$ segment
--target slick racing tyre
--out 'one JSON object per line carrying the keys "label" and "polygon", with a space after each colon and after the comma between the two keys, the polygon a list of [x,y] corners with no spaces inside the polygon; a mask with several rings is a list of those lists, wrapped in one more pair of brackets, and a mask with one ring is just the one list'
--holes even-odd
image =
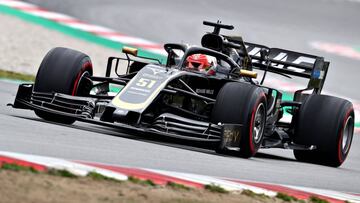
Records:
{"label": "slick racing tyre", "polygon": [[[266,106],[266,98],[262,88],[257,87],[257,86],[244,83],[232,82],[224,85],[217,96],[211,117],[211,122],[216,124],[220,123],[225,124],[242,124],[240,135],[241,135],[239,148],[238,155],[242,157],[247,158],[254,156],[260,147],[262,143],[265,128],[267,107]],[[215,151],[219,153],[226,153],[226,149],[219,147]]]}
{"label": "slick racing tyre", "polygon": [[[58,47],[49,51],[42,61],[36,76],[34,87],[35,92],[51,93],[49,92],[61,93],[76,96],[81,95],[79,96],[86,95],[90,90],[84,81],[87,76],[92,76],[93,71],[90,57],[81,52],[66,48]],[[68,124],[74,123],[75,119],[38,110],[34,112],[40,117],[46,120]]]}
{"label": "slick racing tyre", "polygon": [[294,150],[294,155],[296,159],[300,161],[336,167],[340,166],[345,160],[349,152],[351,146],[354,130],[354,111],[352,103],[346,100],[332,96],[322,95],[309,95],[300,108],[295,128],[295,132],[294,143],[308,146],[315,145],[317,149],[309,151]]}

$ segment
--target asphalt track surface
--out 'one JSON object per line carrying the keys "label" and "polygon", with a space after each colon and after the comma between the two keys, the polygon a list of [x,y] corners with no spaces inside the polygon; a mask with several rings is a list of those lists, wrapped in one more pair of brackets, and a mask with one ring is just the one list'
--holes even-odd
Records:
{"label": "asphalt track surface", "polygon": [[[31,2],[52,10],[68,14],[88,22],[111,27],[123,33],[159,42],[181,42],[198,43],[205,29],[201,24],[202,20],[221,20],[235,25],[238,32],[249,41],[324,55],[332,62],[325,90],[360,100],[358,75],[359,61],[315,51],[310,48],[307,43],[313,40],[319,40],[360,45],[360,28],[358,24],[360,4],[354,2],[325,0],[321,1],[280,1],[276,0],[266,1],[226,1],[227,3],[216,1],[183,1],[179,2],[161,1],[98,1],[88,0],[68,1],[39,1],[31,0]],[[159,169],[235,178],[321,188],[360,193],[360,139],[355,135],[349,157],[341,169],[296,162],[290,150],[264,150],[252,159],[245,159],[216,155],[213,151],[153,140],[117,132],[111,129],[78,122],[71,126],[54,124],[40,120],[31,112],[12,109],[4,105],[13,101],[16,91],[16,84],[0,82],[0,150],[11,151],[58,157],[63,158]]]}

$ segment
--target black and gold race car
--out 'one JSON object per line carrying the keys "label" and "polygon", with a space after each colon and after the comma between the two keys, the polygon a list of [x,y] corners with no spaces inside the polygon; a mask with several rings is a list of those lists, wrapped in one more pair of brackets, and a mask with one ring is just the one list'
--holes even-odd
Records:
{"label": "black and gold race car", "polygon": [[[177,139],[195,142],[208,143],[215,148],[216,152],[234,154],[246,158],[254,156],[259,148],[281,148],[292,149],[297,160],[337,167],[341,165],[349,153],[354,131],[354,112],[352,103],[344,99],[320,94],[327,74],[329,63],[322,57],[244,42],[240,36],[227,36],[219,34],[221,29],[233,29],[233,26],[203,21],[205,25],[214,27],[213,31],[202,36],[201,46],[191,46],[184,44],[165,44],[164,48],[168,54],[166,64],[161,64],[159,60],[137,55],[137,49],[124,47],[123,51],[126,57],[109,57],[105,77],[93,76],[93,68],[90,58],[85,54],[71,49],[58,47],[49,51],[41,63],[34,84],[20,84],[13,107],[21,109],[31,109],[40,117],[46,120],[69,124],[78,121],[93,123],[127,130],[172,137]],[[274,88],[263,86],[267,73],[275,73],[281,76],[303,78],[308,80],[307,88],[296,91],[292,100],[286,101],[282,100],[282,93]],[[212,72],[198,70],[201,65],[194,60],[189,68],[189,58],[199,58],[205,55]],[[287,122],[281,120],[285,112],[292,115],[291,120]],[[115,95],[110,90],[110,85],[116,85],[119,90]],[[120,74],[120,66],[126,64],[127,69],[125,74]],[[257,81],[258,71],[262,71],[262,78]]]}

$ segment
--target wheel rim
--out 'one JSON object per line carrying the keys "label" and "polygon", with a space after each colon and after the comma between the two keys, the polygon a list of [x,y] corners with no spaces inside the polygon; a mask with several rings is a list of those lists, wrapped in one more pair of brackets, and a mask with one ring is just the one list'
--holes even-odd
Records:
{"label": "wheel rim", "polygon": [[255,143],[259,143],[261,140],[263,134],[265,123],[265,107],[263,103],[260,103],[257,108],[255,114],[253,124],[253,139]]}
{"label": "wheel rim", "polygon": [[353,118],[352,116],[349,116],[345,123],[344,127],[342,133],[343,131],[342,140],[342,150],[345,155],[348,151],[350,147],[350,144],[352,139],[353,133],[353,129],[354,125]]}

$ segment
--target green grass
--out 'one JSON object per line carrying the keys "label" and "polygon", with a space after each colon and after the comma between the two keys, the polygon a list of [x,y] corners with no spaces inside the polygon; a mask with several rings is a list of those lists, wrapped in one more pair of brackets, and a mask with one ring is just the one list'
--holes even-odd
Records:
{"label": "green grass", "polygon": [[[40,172],[32,167],[22,166],[17,164],[11,163],[0,163],[0,170],[24,171],[38,174]],[[46,174],[62,177],[69,178],[77,178],[78,176],[66,170],[61,170],[51,169],[46,172]],[[127,181],[137,184],[154,187],[156,185],[153,181],[149,180],[142,180],[133,176],[129,176]],[[122,181],[107,177],[103,175],[96,172],[89,172],[86,176],[96,180],[115,181],[121,183]],[[204,189],[216,193],[227,194],[230,192],[217,185],[213,184],[204,185]],[[280,199],[286,202],[306,202],[303,200],[299,200],[292,196],[282,193],[277,193],[276,198]],[[243,190],[241,194],[254,198],[266,199],[271,197],[264,194],[257,194],[250,190]],[[176,183],[169,181],[166,186],[176,190],[186,190],[188,191],[192,189],[182,184]],[[308,200],[308,202],[313,203],[329,203],[328,201],[315,196],[311,196]]]}
{"label": "green grass", "polygon": [[131,176],[129,176],[128,179],[128,181],[132,182],[132,183],[144,185],[150,186],[154,187],[152,186],[156,186],[156,184],[151,180],[142,180],[138,178]]}
{"label": "green grass", "polygon": [[252,192],[254,191],[248,190],[246,190],[246,189],[242,191],[241,194],[251,197],[255,197],[256,193]]}
{"label": "green grass", "polygon": [[314,203],[330,203],[328,201],[315,196],[311,196],[309,199],[309,202]]}
{"label": "green grass", "polygon": [[50,169],[48,172],[49,175],[59,176],[61,177],[72,178],[76,178],[79,177],[70,172],[66,170],[60,170]]}
{"label": "green grass", "polygon": [[299,200],[295,197],[288,195],[284,193],[277,193],[276,198],[280,199],[286,202],[290,202],[294,201],[295,202]]}
{"label": "green grass", "polygon": [[[22,166],[17,164],[11,163],[2,163],[0,169],[4,170],[19,171],[24,171],[38,174],[40,172],[32,167]],[[66,170],[61,170],[51,169],[46,172],[46,173],[50,175],[60,176],[63,177],[72,178],[76,178],[77,176]]]}
{"label": "green grass", "polygon": [[246,189],[242,191],[241,194],[254,198],[259,197],[257,198],[265,199],[270,198],[270,197],[264,194],[262,194],[254,193],[254,192],[250,190],[246,190]]}
{"label": "green grass", "polygon": [[217,193],[221,193],[225,194],[229,193],[228,191],[221,187],[217,185],[213,184],[207,184],[209,185],[205,185],[204,188],[209,191],[212,192]]}
{"label": "green grass", "polygon": [[4,70],[0,70],[0,78],[4,78],[9,79],[25,81],[33,81],[35,80],[35,76],[33,75],[25,74],[9,71]]}
{"label": "green grass", "polygon": [[38,171],[32,167],[23,166],[17,165],[19,164],[9,163],[2,163],[0,170],[1,169],[5,170],[18,171],[25,171],[33,173],[38,173]]}
{"label": "green grass", "polygon": [[102,180],[111,181],[120,182],[122,181],[116,180],[116,179],[105,176],[96,172],[89,172],[87,175],[87,177],[89,177],[93,179],[94,180]]}
{"label": "green grass", "polygon": [[173,182],[171,182],[171,181],[167,183],[167,186],[173,188],[173,189],[182,190],[187,190],[187,191],[191,190],[191,188],[184,185]]}

